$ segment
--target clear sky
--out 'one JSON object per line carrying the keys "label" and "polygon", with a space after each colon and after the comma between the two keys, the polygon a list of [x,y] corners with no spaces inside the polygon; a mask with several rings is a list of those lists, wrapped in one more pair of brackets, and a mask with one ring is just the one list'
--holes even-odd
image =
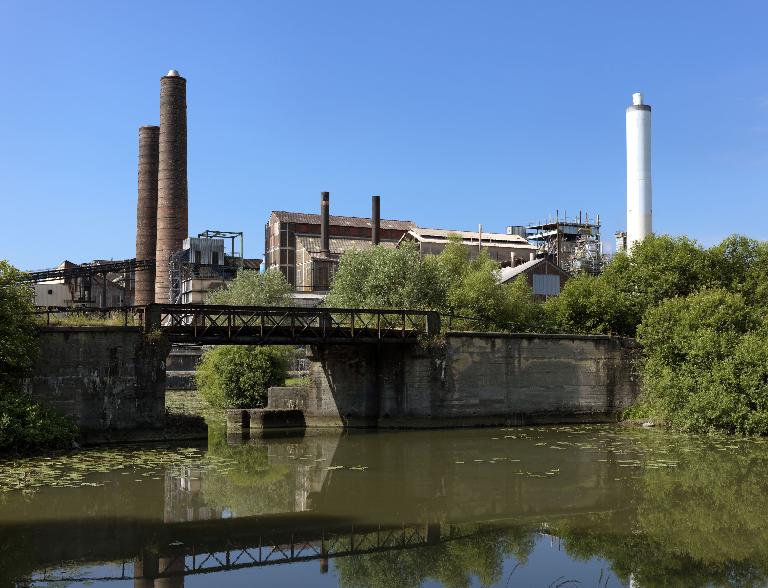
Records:
{"label": "clear sky", "polygon": [[263,252],[263,227],[272,209],[318,211],[320,190],[331,191],[331,214],[370,215],[370,194],[381,193],[384,218],[412,219],[422,226],[503,231],[506,225],[529,223],[559,211],[601,213],[606,242],[625,225],[625,110],[634,91],[642,91],[653,108],[654,231],[689,235],[709,246],[733,232],[768,239],[768,2],[689,2],[405,1],[137,2],[0,0],[0,216],[0,256],[25,269],[51,267],[63,259],[124,258],[134,256],[138,126],[159,121],[159,78],[172,67],[188,79],[190,233],[213,229],[245,231],[245,255],[259,258]]}

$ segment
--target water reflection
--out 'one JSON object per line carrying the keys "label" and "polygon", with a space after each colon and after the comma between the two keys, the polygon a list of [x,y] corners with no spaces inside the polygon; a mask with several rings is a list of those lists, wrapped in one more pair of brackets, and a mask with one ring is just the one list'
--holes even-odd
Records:
{"label": "water reflection", "polygon": [[99,485],[66,488],[44,487],[27,494],[17,490],[0,493],[0,581],[123,581],[136,586],[175,586],[237,583],[243,579],[318,585],[416,587],[431,579],[443,586],[570,584],[656,586],[763,586],[768,578],[768,533],[764,527],[768,480],[768,446],[762,440],[700,439],[652,431],[586,426],[566,427],[370,433],[307,432],[300,437],[227,440],[222,431],[213,430],[207,448],[184,450],[186,458],[153,469],[149,457],[140,469],[92,472],[86,483]]}

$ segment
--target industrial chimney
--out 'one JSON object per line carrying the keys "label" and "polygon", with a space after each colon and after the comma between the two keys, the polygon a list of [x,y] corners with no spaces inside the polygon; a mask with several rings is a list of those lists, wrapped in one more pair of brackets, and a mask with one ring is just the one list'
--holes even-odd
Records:
{"label": "industrial chimney", "polygon": [[372,195],[372,211],[371,222],[372,230],[371,237],[373,245],[378,245],[380,242],[380,195]]}
{"label": "industrial chimney", "polygon": [[321,222],[320,231],[321,251],[328,256],[330,252],[329,239],[329,192],[321,192]]}
{"label": "industrial chimney", "polygon": [[[138,197],[137,208],[136,246],[136,260],[151,260],[155,258],[156,250],[157,223],[158,183],[158,156],[160,127],[156,126],[144,126],[139,129]],[[141,271],[137,271],[135,277],[135,305],[146,305],[154,302],[155,292],[155,267]]]}
{"label": "industrial chimney", "polygon": [[186,80],[175,70],[170,70],[161,80],[158,186],[155,294],[154,298],[156,303],[168,303],[170,294],[169,259],[172,254],[181,249],[188,232],[187,140],[186,101]]}
{"label": "industrial chimney", "polygon": [[652,190],[651,167],[651,107],[643,103],[643,95],[635,92],[632,96],[633,104],[626,109],[627,176],[627,251],[631,251],[633,244],[642,240],[652,232]]}

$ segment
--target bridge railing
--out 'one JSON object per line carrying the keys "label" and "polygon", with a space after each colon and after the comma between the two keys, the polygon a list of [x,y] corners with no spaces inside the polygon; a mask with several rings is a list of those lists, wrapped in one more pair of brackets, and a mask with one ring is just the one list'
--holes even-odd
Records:
{"label": "bridge railing", "polygon": [[349,309],[327,308],[226,306],[210,305],[166,305],[154,304],[147,307],[145,326],[146,331],[160,330],[174,342],[192,341],[206,343],[314,343],[329,342],[395,341],[414,340],[423,335],[433,335],[440,332],[440,319],[437,313],[426,311],[413,311],[378,309]]}

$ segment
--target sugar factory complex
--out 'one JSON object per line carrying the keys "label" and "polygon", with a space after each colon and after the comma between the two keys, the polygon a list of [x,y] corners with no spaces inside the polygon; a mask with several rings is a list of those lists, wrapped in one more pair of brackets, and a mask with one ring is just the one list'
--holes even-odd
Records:
{"label": "sugar factory complex", "polygon": [[[579,272],[599,274],[608,258],[602,249],[600,216],[581,212],[573,218],[559,211],[542,222],[507,227],[506,233],[458,230],[420,227],[414,220],[381,219],[381,196],[371,196],[371,217],[331,215],[330,192],[321,192],[319,212],[271,211],[264,229],[264,259],[246,258],[244,252],[244,234],[240,231],[206,230],[191,236],[188,230],[186,79],[173,69],[160,79],[160,126],[143,126],[139,128],[138,189],[135,259],[120,261],[97,260],[80,265],[65,261],[56,268],[28,273],[34,285],[37,306],[89,306],[108,307],[142,305],[153,303],[203,303],[205,293],[222,287],[242,270],[279,269],[294,288],[297,304],[313,305],[321,302],[331,285],[341,256],[346,250],[380,247],[394,248],[412,241],[423,255],[440,253],[454,234],[467,245],[473,257],[484,251],[499,264],[498,279],[503,282],[525,276],[537,297],[557,296],[568,277]],[[651,232],[651,107],[643,103],[643,95],[635,93],[626,113],[627,167],[627,231],[616,233],[616,251],[628,249]]]}

